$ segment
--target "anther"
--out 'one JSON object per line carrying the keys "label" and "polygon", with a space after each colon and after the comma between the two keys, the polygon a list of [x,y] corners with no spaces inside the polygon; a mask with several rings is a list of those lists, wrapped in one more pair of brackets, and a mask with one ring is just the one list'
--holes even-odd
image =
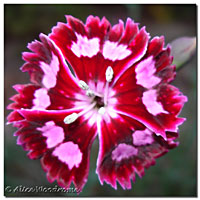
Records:
{"label": "anther", "polygon": [[94,92],[92,90],[88,89],[86,92],[86,95],[90,97],[91,97],[95,96]]}
{"label": "anther", "polygon": [[97,102],[95,102],[91,104],[84,109],[80,112],[78,114],[76,113],[75,112],[65,117],[63,121],[64,121],[65,124],[70,124],[77,120],[78,118],[90,111],[95,107],[96,103]]}
{"label": "anther", "polygon": [[74,122],[75,120],[76,122],[76,120],[79,116],[77,113],[73,113],[69,115],[64,118],[64,123],[66,124],[70,124]]}
{"label": "anther", "polygon": [[100,107],[98,111],[98,112],[100,115],[104,115],[106,111],[105,107]]}
{"label": "anther", "polygon": [[88,84],[83,81],[81,79],[78,84],[80,88],[84,90],[88,90],[89,88],[89,86],[87,85]]}
{"label": "anther", "polygon": [[105,76],[106,74],[106,80],[107,82],[111,82],[113,78],[114,72],[111,66],[108,66],[106,70]]}

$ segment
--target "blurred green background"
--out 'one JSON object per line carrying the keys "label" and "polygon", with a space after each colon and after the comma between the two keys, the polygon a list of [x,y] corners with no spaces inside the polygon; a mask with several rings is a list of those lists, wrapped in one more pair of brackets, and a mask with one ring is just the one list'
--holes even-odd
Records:
{"label": "blurred green background", "polygon": [[[105,16],[113,25],[117,23],[119,19],[125,20],[129,17],[140,23],[140,28],[144,25],[152,37],[158,35],[164,35],[166,43],[170,42],[175,39],[182,36],[196,36],[196,5],[130,5],[126,4],[116,5],[100,5],[96,4],[92,5],[30,5],[16,5],[9,4],[4,5],[5,39],[5,85],[5,123],[6,117],[10,111],[6,110],[6,106],[11,102],[8,98],[15,94],[12,85],[19,83],[23,84],[29,82],[28,74],[21,73],[19,69],[24,62],[21,58],[21,52],[27,51],[27,43],[37,39],[41,32],[47,34],[51,32],[51,28],[59,21],[65,22],[64,14],[70,14],[80,19],[85,22],[87,16],[91,14],[101,17]],[[118,184],[118,190],[115,190],[105,183],[102,187],[95,172],[98,149],[98,138],[93,144],[90,162],[90,171],[88,180],[80,196],[132,196],[143,197],[172,196],[176,197],[185,196],[197,196],[197,104],[196,100],[197,70],[196,55],[178,71],[176,79],[172,84],[178,87],[184,94],[188,96],[189,101],[186,103],[181,115],[188,119],[180,128],[180,146],[159,159],[158,158],[155,166],[146,171],[146,175],[141,179],[137,177],[136,181],[131,190],[123,190]],[[50,184],[46,179],[45,174],[41,168],[39,160],[31,160],[27,158],[26,153],[21,147],[16,145],[16,137],[12,137],[16,129],[9,125],[5,127],[5,156],[4,160],[5,168],[5,174],[4,178],[5,186],[10,186],[14,188],[19,185],[28,187],[39,186],[54,187],[57,183]],[[5,192],[5,196],[76,196],[75,194],[55,193],[13,193]]]}

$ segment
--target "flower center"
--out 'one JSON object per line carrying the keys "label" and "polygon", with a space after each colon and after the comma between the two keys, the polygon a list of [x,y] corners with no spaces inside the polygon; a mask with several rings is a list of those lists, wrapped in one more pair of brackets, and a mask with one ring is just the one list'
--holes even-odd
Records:
{"label": "flower center", "polygon": [[98,112],[100,115],[104,115],[106,111],[106,107],[108,106],[108,101],[109,83],[112,81],[114,73],[112,67],[110,66],[109,65],[105,73],[106,81],[105,87],[101,94],[98,93],[98,92],[91,90],[91,89],[87,83],[82,80],[80,80],[78,84],[81,89],[85,90],[85,92],[86,96],[90,97],[90,102],[88,106],[82,111],[79,113],[72,113],[72,114],[65,117],[64,122],[67,124],[73,123],[77,118],[88,112],[92,110],[98,110]]}
{"label": "flower center", "polygon": [[93,102],[97,102],[96,103],[95,107],[98,109],[105,106],[104,102],[104,98],[97,96],[95,96],[93,100]]}

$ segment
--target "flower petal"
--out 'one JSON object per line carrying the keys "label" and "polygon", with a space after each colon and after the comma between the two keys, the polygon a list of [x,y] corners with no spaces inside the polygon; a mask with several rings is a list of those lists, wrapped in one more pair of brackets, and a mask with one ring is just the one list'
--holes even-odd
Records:
{"label": "flower petal", "polygon": [[187,97],[182,95],[182,94],[179,90],[179,89],[171,85],[167,84],[162,84],[158,89],[158,94],[159,94],[157,98],[159,103],[160,102],[163,106],[163,107],[166,111],[175,115],[178,115],[182,109],[183,106],[186,101],[187,103]]}
{"label": "flower petal", "polygon": [[[112,119],[112,122],[110,123],[105,122],[104,119],[99,119],[98,124],[99,137],[100,143],[100,147],[97,165],[97,173],[99,178],[102,185],[104,181],[109,184],[114,188],[117,189],[117,181],[119,182],[123,189],[131,189],[131,180],[135,181],[135,173],[137,173],[140,177],[144,175],[144,170],[155,164],[155,158],[159,157],[165,153],[170,149],[175,147],[179,144],[173,142],[172,137],[168,141],[168,132],[167,135],[167,141],[163,140],[163,137],[157,136],[151,131],[138,122],[128,117],[118,115],[118,118]],[[175,139],[178,135],[173,134]]]}
{"label": "flower petal", "polygon": [[79,20],[71,16],[66,15],[68,24],[58,23],[58,25],[52,29],[52,33],[50,34],[50,38],[58,45],[67,60],[71,65],[77,77],[81,80],[86,82],[90,75],[93,79],[97,69],[96,65],[98,61],[98,57],[100,50],[100,45],[104,40],[104,38],[107,33],[108,28],[109,24],[107,20],[104,17],[101,22],[98,17],[89,16],[85,25]]}
{"label": "flower petal", "polygon": [[165,49],[163,49],[163,51],[156,57],[155,58],[156,62],[155,65],[157,70],[157,74],[162,80],[162,82],[168,83],[172,81],[175,77],[176,74],[175,69],[176,71],[176,66],[174,65],[172,65],[173,57],[171,55],[171,48],[169,46]]}
{"label": "flower petal", "polygon": [[104,17],[101,21],[98,17],[89,16],[86,21],[86,26],[80,21],[70,16],[67,16],[67,24],[60,23],[52,29],[52,33],[50,34],[50,38],[58,45],[66,59],[70,63],[74,70],[76,75],[79,79],[84,81],[93,80],[105,81],[105,72],[108,66],[113,66],[115,76],[119,77],[121,73],[122,73],[134,63],[144,56],[147,48],[149,36],[143,27],[139,32],[138,28],[138,24],[134,23],[130,18],[127,19],[126,26],[123,34],[123,24],[120,20],[118,25],[111,27],[109,22]]}
{"label": "flower petal", "polygon": [[109,33],[109,41],[113,42],[117,42],[121,39],[124,29],[124,22],[121,20],[118,21],[120,22],[112,27],[111,28],[110,32]]}
{"label": "flower petal", "polygon": [[14,103],[12,103],[9,105],[8,105],[7,109],[14,109],[26,108],[30,108],[34,106],[33,104],[34,94],[39,88],[40,90],[40,86],[35,85],[31,84],[23,85],[18,84],[13,86],[13,88],[19,93],[10,98],[10,100],[14,101]]}
{"label": "flower petal", "polygon": [[155,37],[149,42],[146,54],[146,57],[152,56],[156,57],[163,49],[164,45],[164,38],[163,36],[159,37],[157,36]]}
{"label": "flower petal", "polygon": [[128,46],[128,50],[129,48],[131,51],[130,55],[126,57],[120,61],[120,60],[115,61],[112,66],[114,70],[115,78],[113,82],[113,86],[119,78],[120,78],[123,73],[135,63],[141,59],[145,54],[147,49],[149,37],[149,34],[146,32],[144,26],[138,33],[132,41]]}
{"label": "flower petal", "polygon": [[[22,109],[20,108],[39,110],[46,110],[44,109],[51,110],[60,110],[65,109],[80,108],[84,108],[85,105],[86,107],[86,103],[87,97],[81,94],[75,93],[75,98],[73,98],[62,90],[60,90],[60,94],[56,89],[51,89],[50,91],[37,85],[32,84],[28,84],[22,85],[18,84],[13,86],[13,88],[19,93],[10,98],[10,100],[14,101],[14,103],[9,104],[6,109]],[[79,105],[81,106],[76,106]]]}
{"label": "flower petal", "polygon": [[[171,86],[166,84],[163,80],[167,76],[159,77],[158,75],[157,68],[156,62],[152,61],[152,57],[149,57],[129,69],[122,75],[113,88],[115,95],[111,98],[116,98],[117,102],[113,105],[114,107],[113,109],[119,113],[123,114],[137,120],[142,123],[147,127],[158,135],[162,135],[166,139],[165,131],[169,131],[176,132],[179,125],[183,123],[184,119],[180,118],[177,118],[177,115],[180,111],[183,105],[187,100],[177,88]],[[170,103],[167,110],[165,101],[170,101]],[[167,91],[167,87],[172,92],[163,92],[164,90]],[[167,69],[170,66],[165,65]],[[172,111],[175,106],[176,110]],[[159,80],[158,84],[155,80]],[[165,71],[165,68],[161,69]]]}
{"label": "flower petal", "polygon": [[93,126],[89,126],[87,121],[82,116],[73,123],[67,126],[64,122],[64,118],[72,113],[68,111],[38,111],[25,109],[18,111],[23,118],[25,119],[14,123],[16,124],[14,125],[22,127],[14,134],[18,136],[17,143],[18,145],[22,145],[25,150],[29,151],[28,155],[30,159],[35,159],[42,158],[41,161],[43,169],[47,172],[47,179],[51,182],[57,180],[60,185],[65,188],[69,188],[72,181],[78,189],[78,192],[80,192],[85,184],[88,176],[89,168],[89,158],[91,146],[95,138],[96,134],[96,125],[94,122]]}
{"label": "flower petal", "polygon": [[[75,79],[71,73],[64,59],[62,54],[53,42],[45,35],[41,34],[40,38],[42,42],[36,41],[32,42],[27,47],[35,53],[29,53],[27,52],[23,53],[23,58],[27,61],[22,67],[22,72],[28,71],[30,75],[32,82],[36,85],[16,85],[15,88],[20,94],[13,96],[12,100],[16,102],[7,108],[12,109],[28,108],[37,109],[44,109],[53,110],[66,109],[71,108],[75,106],[75,101],[79,101],[83,99],[80,94],[83,94]],[[80,96],[77,100],[77,93]]]}

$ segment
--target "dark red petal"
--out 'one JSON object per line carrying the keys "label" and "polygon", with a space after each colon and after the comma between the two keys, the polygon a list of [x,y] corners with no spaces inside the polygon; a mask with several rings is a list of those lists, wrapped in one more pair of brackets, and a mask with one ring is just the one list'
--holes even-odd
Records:
{"label": "dark red petal", "polygon": [[17,111],[14,111],[12,112],[7,116],[8,124],[13,122],[16,121],[20,121],[24,119]]}
{"label": "dark red petal", "polygon": [[[117,190],[117,186],[116,182],[118,181],[123,188],[124,189],[131,189],[131,180],[135,181],[135,173],[137,173],[140,177],[144,175],[144,170],[155,164],[155,159],[164,154],[172,147],[172,141],[166,141],[161,137],[157,136],[152,132],[138,122],[130,118],[119,115],[116,119],[112,119],[111,123],[108,123],[103,120],[99,120],[98,126],[100,136],[99,138],[100,142],[100,146],[98,159],[97,166],[97,173],[99,178],[102,185],[104,181],[109,184]],[[143,134],[146,134],[146,140]],[[177,144],[173,146],[174,148]],[[137,134],[137,138],[135,137]]]}
{"label": "dark red petal", "polygon": [[156,57],[155,58],[156,62],[155,65],[157,69],[157,70],[156,74],[163,80],[161,81],[167,83],[172,81],[173,80],[174,80],[176,73],[176,67],[175,65],[171,65],[173,60],[173,58],[170,53],[171,53],[171,49],[169,46],[165,49],[163,49],[163,51]]}
{"label": "dark red petal", "polygon": [[[47,132],[51,130],[53,131],[52,134],[57,132],[58,136],[57,138],[59,138],[62,134],[62,137],[65,137],[65,125],[63,120],[67,115],[72,113],[73,112],[66,111],[62,111],[58,112],[54,111],[41,111],[35,110],[24,109],[16,111],[13,112],[18,112],[21,117],[24,119],[19,121],[15,120],[14,122],[17,127],[21,128],[14,135],[18,136],[17,143],[19,145],[23,145],[24,149],[30,153],[28,154],[31,159],[36,159],[42,156],[47,150],[52,148],[48,145],[51,144],[54,140],[54,145],[60,141],[54,139],[49,135],[45,136],[43,133]],[[47,141],[48,137],[51,141],[49,142]],[[57,128],[60,127],[62,128]],[[49,134],[51,133],[50,131]]]}
{"label": "dark red petal", "polygon": [[124,29],[123,35],[119,43],[120,44],[127,44],[129,45],[132,40],[133,42],[133,40],[136,36],[137,35],[139,30],[138,28],[138,24],[133,22],[130,18],[127,18],[125,30]]}
{"label": "dark red petal", "polygon": [[145,56],[148,57],[153,55],[155,57],[163,50],[164,44],[164,37],[162,36],[160,37],[154,37],[149,43],[146,54]]}
{"label": "dark red petal", "polygon": [[103,17],[101,21],[97,16],[95,17],[91,15],[89,16],[88,16],[86,21],[86,25],[85,25],[86,27],[88,38],[94,38],[96,37],[100,39],[100,45],[102,45],[104,41],[105,36],[107,35],[111,26],[108,20],[104,17]]}
{"label": "dark red petal", "polygon": [[74,95],[73,90],[70,89],[72,88],[66,88],[66,90],[64,86],[62,90],[61,90],[57,88],[62,88],[61,82],[59,81],[58,80],[57,87],[52,89],[48,90],[45,88],[41,88],[40,86],[31,84],[19,85],[15,85],[14,87],[19,93],[10,98],[10,100],[14,101],[14,103],[9,104],[7,108],[8,109],[14,109],[12,110],[24,108],[27,109],[45,109],[52,110],[69,109],[74,107],[75,103],[75,101],[79,101],[83,100],[81,98],[80,100],[81,94],[78,100]]}
{"label": "dark red petal", "polygon": [[120,39],[124,30],[124,24],[122,20],[119,20],[119,23],[113,26],[110,31],[109,34],[109,40],[112,42],[118,42]]}
{"label": "dark red petal", "polygon": [[[52,33],[50,34],[50,38],[57,44],[63,53],[63,54],[67,60],[71,65],[77,77],[81,80],[88,82],[89,79],[94,79],[98,71],[97,68],[97,63],[99,62],[98,58],[99,58],[98,54],[100,51],[100,46],[104,41],[104,39],[107,34],[110,25],[108,21],[104,18],[100,21],[98,17],[89,16],[86,21],[86,25],[83,26],[83,23],[76,19],[68,15],[67,18],[68,24],[63,24],[59,23],[57,26],[52,29]],[[75,34],[71,37],[71,33]],[[66,38],[63,37],[67,37],[67,41]]]}
{"label": "dark red petal", "polygon": [[138,61],[145,55],[147,48],[149,37],[148,33],[147,33],[143,27],[135,37],[134,39],[130,44],[128,48],[130,51],[131,49],[131,54],[127,57],[121,60],[117,60],[113,63],[112,67],[113,67],[115,78],[114,76],[113,86],[123,73],[135,63]]}
{"label": "dark red petal", "polygon": [[41,86],[33,85],[34,84],[20,85],[19,84],[12,87],[20,93],[18,94],[17,94],[10,98],[10,100],[14,101],[14,103],[12,103],[9,105],[8,105],[7,109],[13,109],[28,108],[32,108],[34,106],[33,103],[34,95],[35,91],[39,89],[40,87]]}
{"label": "dark red petal", "polygon": [[29,53],[27,52],[23,53],[23,59],[28,62],[21,68],[23,72],[28,71],[31,77],[31,81],[42,86],[43,86],[48,89],[55,87],[57,83],[60,79],[68,86],[70,84],[72,88],[77,89],[78,88],[74,78],[70,71],[70,70],[67,65],[61,52],[49,38],[43,34],[40,34],[40,38],[42,42],[36,41],[33,42],[28,45],[29,49],[35,53]]}
{"label": "dark red petal", "polygon": [[[126,70],[143,57],[146,52],[146,50],[148,43],[149,36],[147,32],[146,33],[145,28],[142,28],[136,36],[134,35],[132,36],[133,38],[132,42],[128,45],[129,44],[124,45],[124,44],[119,44],[117,45],[122,45],[124,46],[117,46],[115,50],[113,54],[111,50],[109,54],[109,51],[104,51],[106,52],[103,58],[106,59],[102,65],[101,62],[102,63],[99,58],[99,60],[98,65],[100,62],[101,65],[101,70],[98,74],[98,77],[99,81],[105,81],[105,72],[108,66],[112,67],[114,72],[114,76],[113,80],[111,84],[113,86]],[[112,47],[113,44],[108,43],[107,48],[108,50],[110,45]],[[133,28],[129,23],[129,27],[127,24],[128,29],[128,31],[131,26]],[[124,47],[123,51],[120,49]],[[135,23],[134,27],[137,26]],[[132,30],[134,34],[134,29]],[[134,22],[129,22],[132,23]]]}
{"label": "dark red petal", "polygon": [[10,104],[8,107],[10,109],[31,108],[36,109],[46,109],[53,110],[68,109],[74,107],[74,101],[79,101],[82,99],[76,99],[76,95],[82,92],[64,60],[63,56],[59,49],[55,45],[46,35],[40,34],[40,38],[42,42],[36,41],[32,42],[27,47],[35,53],[23,53],[23,57],[27,62],[22,66],[22,71],[28,71],[30,75],[32,81],[36,85],[27,84],[29,85],[16,85],[15,88],[19,93],[11,98],[15,103]]}
{"label": "dark red petal", "polygon": [[173,140],[174,140],[178,137],[178,133],[174,132],[166,132],[166,135],[168,139],[168,141]]}
{"label": "dark red petal", "polygon": [[[177,115],[180,111],[186,99],[175,87],[160,85],[157,89],[153,88],[145,88],[141,85],[138,85],[138,73],[144,73],[142,72],[136,72],[137,64],[124,73],[117,82],[113,88],[116,94],[113,97],[117,98],[117,102],[114,106],[118,113],[120,113],[133,118],[133,119],[137,120],[142,123],[151,130],[157,134],[162,136],[166,139],[165,131],[169,131],[176,132],[179,125],[183,123],[184,119],[180,118],[177,118]],[[145,80],[144,76],[140,84],[145,82],[145,86],[152,84],[151,80],[148,76],[149,72],[144,75],[147,76]],[[163,92],[165,87],[170,88],[174,88],[173,90],[177,92]],[[159,101],[165,97],[165,101],[169,102],[169,106],[166,110],[166,103]],[[176,102],[179,98],[183,100],[178,102],[179,104]],[[150,65],[146,66],[143,67],[150,68]],[[176,97],[178,94],[180,97]],[[154,76],[156,75],[152,75],[151,78]],[[163,89],[159,89],[159,87]],[[177,108],[174,110],[172,109]]]}
{"label": "dark red petal", "polygon": [[43,168],[47,173],[47,179],[51,182],[57,180],[59,184],[63,183],[63,187],[68,188],[72,182],[74,183],[76,188],[78,188],[79,192],[81,191],[87,180],[89,169],[89,159],[91,146],[95,138],[96,134],[96,123],[90,124],[83,117],[79,117],[74,123],[67,125],[64,122],[64,118],[74,112],[68,111],[39,111],[24,109],[24,110],[17,111],[23,116],[24,120],[16,122],[14,122],[22,127],[14,134],[18,137],[17,144],[22,146],[24,150],[29,151],[28,155],[30,159],[35,159],[42,158],[41,161]]}
{"label": "dark red petal", "polygon": [[[112,28],[109,23],[104,17],[101,21],[98,17],[89,16],[86,21],[86,25],[83,25],[83,23],[75,18],[68,16],[67,18],[68,24],[65,25],[60,23],[55,27],[53,28],[52,32],[49,37],[58,45],[66,59],[70,63],[74,70],[76,75],[79,79],[84,81],[88,83],[89,80],[94,80],[105,81],[105,72],[108,66],[112,66],[114,70],[115,77],[119,77],[121,73],[122,73],[134,63],[144,56],[145,52],[146,52],[149,36],[143,27],[139,32],[138,24],[134,23],[131,19],[127,19],[126,26],[123,34],[123,24],[121,21],[116,25]],[[71,37],[71,32],[74,32],[75,36]],[[65,38],[65,34],[69,41],[67,42]]]}
{"label": "dark red petal", "polygon": [[70,26],[73,31],[74,32],[75,32],[82,35],[86,35],[86,32],[84,24],[78,19],[72,16],[68,15],[66,15],[66,17],[68,24],[66,25]]}
{"label": "dark red petal", "polygon": [[[98,123],[99,140],[100,144],[98,159],[97,164],[97,169],[96,171],[99,177],[101,184],[103,184],[104,179],[107,183],[111,184],[116,190],[116,180],[120,181],[121,176],[118,176],[118,174],[115,170],[116,169],[118,165],[116,163],[116,167],[114,164],[110,165],[108,161],[108,160],[112,162],[111,154],[114,149],[118,144],[123,143],[128,143],[128,144],[132,143],[132,134],[134,129],[144,129],[144,126],[136,121],[130,118],[119,115],[116,119],[111,119],[110,123],[106,122],[103,120],[99,120]],[[124,179],[124,183],[120,182],[120,183],[124,188],[126,183],[129,179],[127,176],[127,180]],[[113,169],[114,171],[115,172],[112,172]]]}
{"label": "dark red petal", "polygon": [[165,84],[163,85],[161,85],[158,89],[158,102],[159,100],[162,104],[165,110],[166,110],[170,113],[174,115],[178,115],[182,109],[183,106],[186,101],[187,103],[187,97],[182,94],[177,88],[171,85]]}
{"label": "dark red petal", "polygon": [[178,126],[182,124],[185,120],[184,118],[178,118],[173,115],[165,114],[160,114],[155,117],[146,111],[146,107],[145,109],[142,105],[140,108],[138,104],[137,108],[138,106],[138,109],[135,107],[124,105],[125,106],[121,105],[120,106],[116,106],[117,110],[118,113],[123,114],[137,120],[147,126],[150,130],[154,131],[157,135],[161,135],[162,137],[166,139],[166,135],[165,131],[178,131]]}
{"label": "dark red petal", "polygon": [[157,71],[158,72],[170,65],[172,64],[173,58],[171,55],[171,49],[169,46],[165,49],[163,49],[163,50],[156,58],[155,56],[156,61],[156,65]]}

